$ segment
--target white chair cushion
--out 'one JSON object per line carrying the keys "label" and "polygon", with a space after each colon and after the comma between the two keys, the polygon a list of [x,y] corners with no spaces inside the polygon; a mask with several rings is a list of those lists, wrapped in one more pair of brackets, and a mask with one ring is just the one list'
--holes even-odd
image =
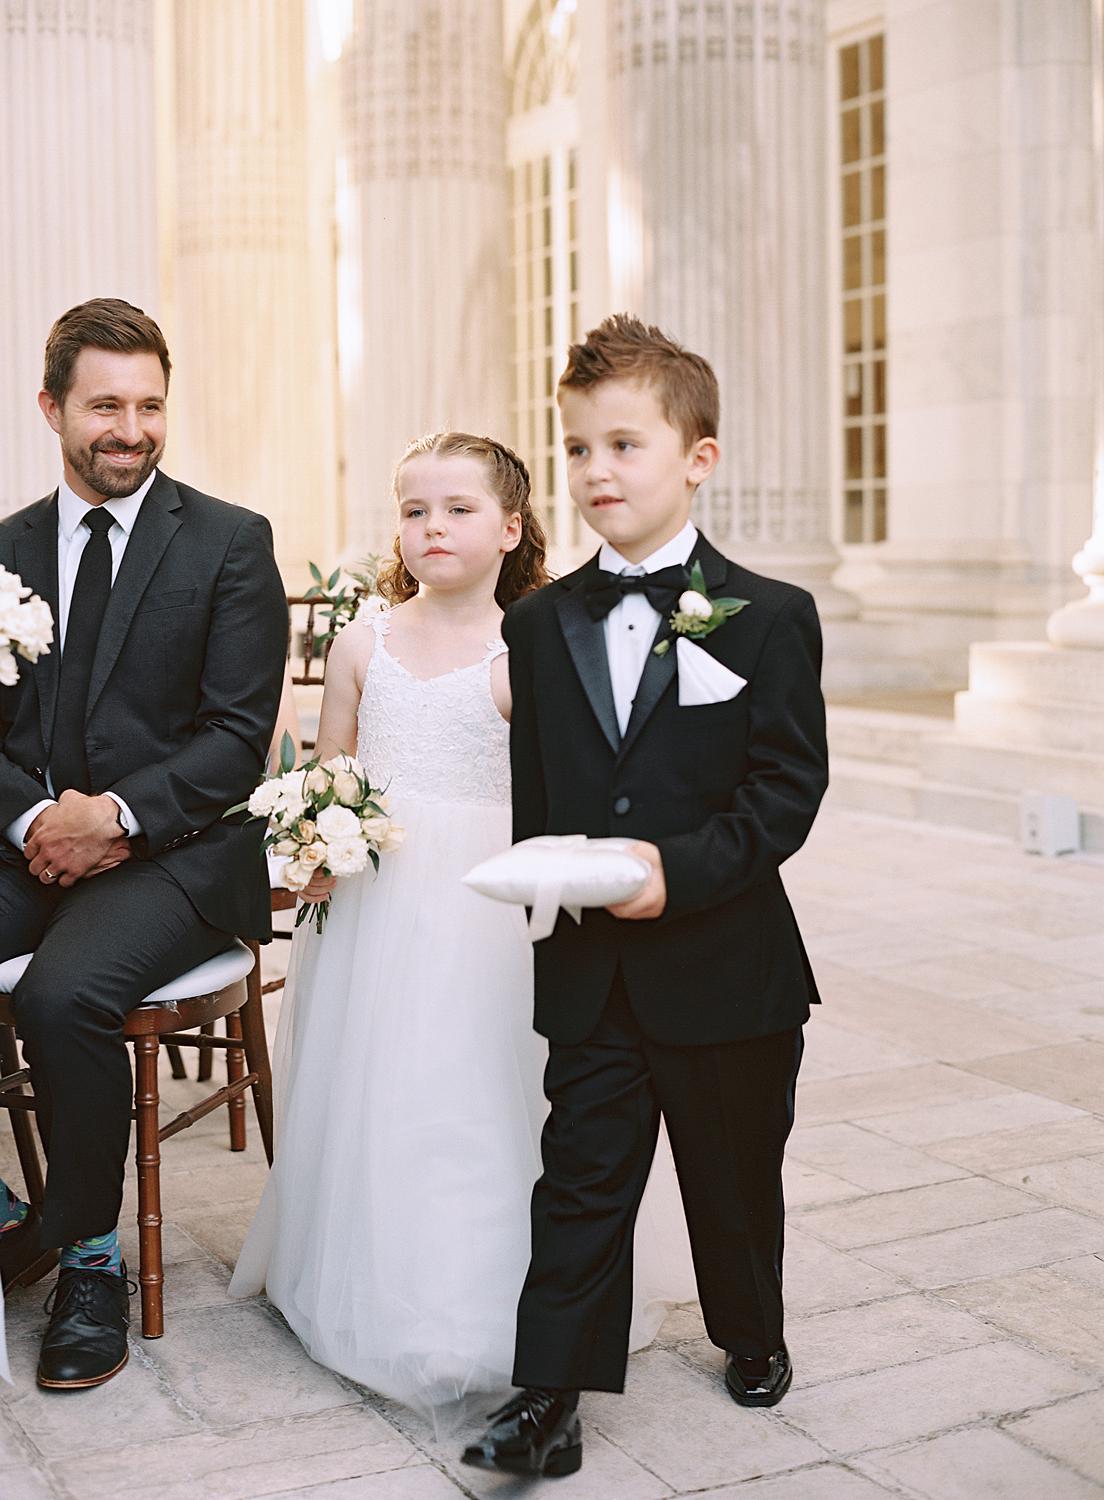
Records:
{"label": "white chair cushion", "polygon": [[583,907],[603,907],[629,900],[643,888],[650,872],[644,861],[628,852],[632,840],[617,838],[588,838],[584,835],[545,836],[527,839],[481,863],[463,877],[463,883],[491,899],[532,907],[529,934],[534,942],[551,935],[560,906],[579,922]]}
{"label": "white chair cushion", "polygon": [[[229,949],[198,965],[152,992],[140,1003],[144,1006],[169,1006],[181,1001],[216,992],[246,977],[254,967],[254,953],[244,944],[236,940]],[[0,993],[10,994],[30,963],[33,954],[25,954],[0,963]]]}

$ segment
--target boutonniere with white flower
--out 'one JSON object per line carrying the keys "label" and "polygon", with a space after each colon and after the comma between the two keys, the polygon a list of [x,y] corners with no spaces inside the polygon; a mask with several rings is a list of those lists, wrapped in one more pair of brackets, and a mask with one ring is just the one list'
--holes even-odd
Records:
{"label": "boutonniere with white flower", "polygon": [[690,579],[691,587],[680,595],[676,609],[668,619],[672,635],[661,640],[653,649],[656,656],[664,656],[669,651],[672,639],[679,636],[694,640],[704,639],[726,621],[746,607],[751,601],[734,598],[711,598],[708,593],[703,571],[700,562],[694,562]]}
{"label": "boutonniere with white flower", "polygon": [[[342,753],[323,763],[315,759],[294,770],[294,745],[286,732],[281,745],[280,771],[262,779],[248,800],[229,810],[224,817],[247,811],[250,818],[264,818],[268,825],[264,847],[288,861],[283,870],[283,884],[294,892],[306,888],[315,872],[338,877],[361,873],[370,864],[378,872],[381,854],[394,852],[404,840],[404,829],[392,819],[382,791],[371,787],[368,774],[358,760]],[[326,900],[300,907],[295,923],[296,927],[313,915],[317,932],[321,932],[331,904]]]}
{"label": "boutonniere with white flower", "polygon": [[0,686],[15,686],[19,677],[16,655],[32,663],[36,662],[39,656],[48,652],[53,639],[53,619],[49,605],[23,584],[20,577],[0,565]]}

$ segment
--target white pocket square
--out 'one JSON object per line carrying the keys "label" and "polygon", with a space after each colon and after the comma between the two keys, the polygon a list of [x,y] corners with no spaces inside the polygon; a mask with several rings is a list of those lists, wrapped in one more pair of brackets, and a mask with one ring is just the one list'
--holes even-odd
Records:
{"label": "white pocket square", "polygon": [[678,687],[678,702],[681,707],[725,702],[735,698],[747,684],[747,680],[723,665],[702,648],[681,635],[676,644]]}

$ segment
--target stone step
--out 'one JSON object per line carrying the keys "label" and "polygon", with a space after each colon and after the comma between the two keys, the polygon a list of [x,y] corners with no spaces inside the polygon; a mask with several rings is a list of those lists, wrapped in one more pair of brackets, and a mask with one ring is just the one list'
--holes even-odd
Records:
{"label": "stone step", "polygon": [[1053,751],[1092,755],[1104,747],[1104,708],[1082,704],[1004,699],[968,691],[955,695],[955,724],[957,735],[993,744],[1040,748],[1045,747]]}
{"label": "stone step", "polygon": [[[829,798],[834,807],[955,827],[1019,842],[1020,836],[1020,789],[997,791],[924,779],[914,768],[877,762],[857,757],[838,755],[832,759]],[[1104,854],[1104,810],[1081,807],[1081,848],[1086,852]]]}
{"label": "stone step", "polygon": [[970,692],[982,697],[1015,700],[1023,702],[1061,703],[1104,711],[1104,652],[1053,647],[1044,642],[989,642],[972,644],[970,651]]}
{"label": "stone step", "polygon": [[928,736],[947,732],[948,722],[933,716],[835,703],[828,705],[827,716],[829,750],[833,766],[838,756],[916,767],[920,761],[923,745]]}
{"label": "stone step", "polygon": [[963,740],[946,734],[931,737],[925,742],[921,769],[925,781],[1019,797],[1025,790],[1071,796],[1082,809],[1104,809],[1104,754],[1086,755],[1071,752],[1039,750],[984,741]]}

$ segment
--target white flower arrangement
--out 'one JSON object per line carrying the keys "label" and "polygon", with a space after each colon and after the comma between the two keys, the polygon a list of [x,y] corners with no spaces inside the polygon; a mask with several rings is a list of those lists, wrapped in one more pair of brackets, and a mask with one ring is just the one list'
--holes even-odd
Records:
{"label": "white flower arrangement", "polygon": [[683,592],[678,599],[676,610],[669,616],[668,625],[671,633],[654,645],[653,654],[663,657],[669,651],[672,640],[682,636],[692,641],[703,639],[748,605],[749,601],[735,598],[710,598],[700,562],[695,562],[690,577],[691,588]]}
{"label": "white flower arrangement", "polygon": [[20,577],[0,565],[0,685],[11,687],[17,683],[19,676],[16,655],[34,664],[40,655],[47,653],[54,638],[52,614],[49,605],[23,584]]}
{"label": "white flower arrangement", "polygon": [[[341,877],[363,872],[370,862],[377,872],[381,854],[393,852],[401,845],[406,832],[392,819],[383,792],[371,787],[368,774],[356,759],[342,753],[325,762],[313,760],[295,770],[293,742],[286,733],[281,746],[280,771],[262,779],[248,800],[229,810],[226,817],[246,811],[250,817],[267,820],[266,848],[288,860],[283,872],[283,882],[292,891],[303,891],[316,873]],[[327,900],[299,908],[296,927],[313,914],[316,931],[321,932],[331,904]]]}

